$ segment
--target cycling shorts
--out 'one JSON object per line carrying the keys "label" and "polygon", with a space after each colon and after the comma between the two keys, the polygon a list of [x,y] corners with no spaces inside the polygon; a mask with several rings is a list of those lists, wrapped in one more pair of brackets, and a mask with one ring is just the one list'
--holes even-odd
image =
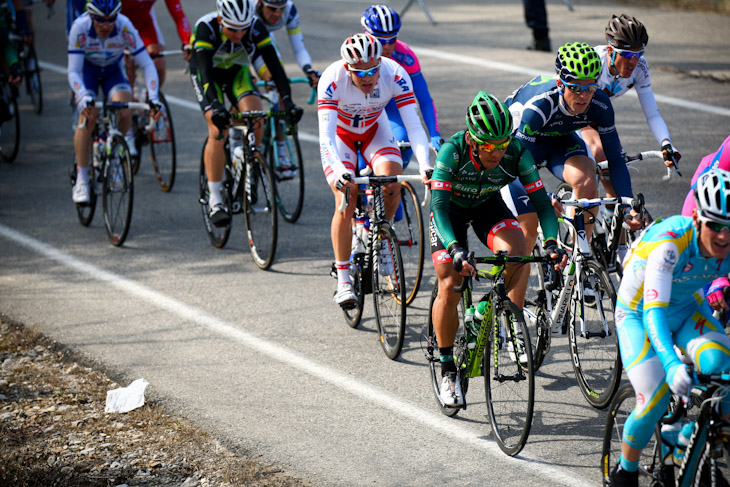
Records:
{"label": "cycling shorts", "polygon": [[[449,204],[449,220],[458,243],[467,250],[468,248],[467,230],[470,225],[480,242],[493,251],[493,240],[495,236],[505,229],[513,228],[521,231],[521,227],[503,201],[499,194],[495,194],[481,205],[471,208],[464,208],[454,204]],[[445,248],[436,230],[433,215],[431,215],[429,226],[431,254],[434,266],[445,263],[450,263],[453,259]]]}
{"label": "cycling shorts", "polygon": [[82,73],[84,85],[86,88],[86,93],[95,98],[98,98],[99,86],[103,91],[103,99],[110,99],[112,95],[118,92],[127,92],[131,93],[131,88],[124,70],[120,68],[120,63],[115,63],[103,67],[84,61]]}
{"label": "cycling shorts", "polygon": [[[336,140],[337,150],[343,164],[354,178],[355,170],[358,164],[358,153],[360,153],[369,167],[373,170],[374,174],[378,174],[377,167],[383,161],[395,162],[402,166],[402,160],[400,150],[397,146],[397,142],[390,129],[390,125],[385,117],[381,117],[364,134],[355,134],[338,126]],[[328,185],[335,180],[336,174],[332,171],[326,172]],[[323,162],[323,171],[330,166]]]}
{"label": "cycling shorts", "polygon": [[[249,66],[245,65],[236,65],[227,69],[213,68],[214,87],[216,91],[219,103],[225,103],[223,95],[225,94],[231,104],[237,107],[240,99],[246,96],[253,95],[258,95],[249,71]],[[211,102],[205,97],[201,79],[200,80],[199,71],[196,67],[191,66],[190,71],[190,75],[196,97],[203,112],[204,113],[212,108]]]}
{"label": "cycling shorts", "polygon": [[[625,423],[623,439],[634,448],[640,449],[648,444],[658,420],[666,412],[671,393],[667,383],[664,367],[649,340],[643,322],[643,314],[626,308],[618,303],[615,315],[615,320],[622,361],[627,375],[635,391],[636,399],[636,407]],[[680,326],[673,335],[673,341],[683,354],[691,360],[698,372],[709,374],[730,370],[730,340],[719,323],[712,315],[712,309],[704,299],[700,305],[693,302],[668,314],[668,319],[672,322],[665,325],[672,329],[676,326]],[[723,401],[723,411],[729,411],[730,398]]]}

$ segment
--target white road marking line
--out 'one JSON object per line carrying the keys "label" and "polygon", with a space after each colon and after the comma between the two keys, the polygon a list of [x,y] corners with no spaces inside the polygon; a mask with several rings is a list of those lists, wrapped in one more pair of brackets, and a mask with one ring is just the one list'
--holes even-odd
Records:
{"label": "white road marking line", "polygon": [[562,485],[580,487],[595,483],[568,470],[547,465],[542,458],[525,455],[515,458],[504,455],[494,441],[484,439],[484,431],[475,431],[457,424],[454,420],[428,411],[385,390],[355,379],[351,376],[320,364],[291,349],[258,337],[233,324],[220,319],[200,309],[168,296],[156,290],[78,259],[36,239],[0,223],[0,236],[5,238],[71,269],[115,288],[151,305],[208,329],[212,332],[232,340],[261,354],[329,383],[366,401],[422,424],[451,438],[489,455],[495,460],[526,471],[535,476],[546,477]]}

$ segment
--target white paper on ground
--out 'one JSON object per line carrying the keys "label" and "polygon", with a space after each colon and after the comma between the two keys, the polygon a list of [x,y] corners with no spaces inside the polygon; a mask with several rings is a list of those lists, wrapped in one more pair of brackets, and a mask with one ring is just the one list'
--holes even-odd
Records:
{"label": "white paper on ground", "polygon": [[132,382],[129,386],[108,391],[106,400],[105,413],[113,413],[111,412],[122,413],[127,412],[137,408],[144,404],[144,393],[146,388],[149,384],[145,379],[141,378]]}

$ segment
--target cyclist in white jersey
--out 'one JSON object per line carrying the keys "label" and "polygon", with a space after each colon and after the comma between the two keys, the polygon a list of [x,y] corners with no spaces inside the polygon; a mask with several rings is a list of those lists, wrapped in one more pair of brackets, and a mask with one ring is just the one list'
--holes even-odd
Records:
{"label": "cyclist in white jersey", "polygon": [[[648,41],[648,36],[645,26],[634,17],[623,14],[619,16],[613,15],[606,28],[606,39],[609,44],[596,46],[595,49],[601,60],[602,66],[601,72],[597,81],[601,89],[613,100],[626,93],[632,88],[636,90],[641,106],[650,129],[665,155],[673,155],[677,161],[682,157],[672,144],[668,128],[659,111],[651,86],[649,64],[643,55]],[[598,162],[606,159],[598,132],[591,125],[582,129],[581,135]],[[604,179],[603,183],[609,196],[616,196],[609,179]]]}
{"label": "cyclist in white jersey", "polygon": [[[426,181],[426,172],[432,168],[429,158],[428,139],[421,123],[410,77],[400,65],[391,59],[381,57],[383,45],[371,35],[362,33],[349,36],[341,46],[342,59],[330,65],[323,73],[318,86],[318,108],[320,151],[324,173],[335,197],[335,207],[339,208],[347,186],[351,187],[349,204],[344,212],[335,211],[332,220],[331,233],[338,278],[338,286],[334,301],[344,307],[352,306],[356,301],[349,275],[349,259],[351,248],[352,218],[356,201],[357,187],[347,179],[354,175],[359,151],[375,175],[397,175],[402,173],[402,158],[384,108],[391,99],[395,100],[419,164],[419,170]],[[396,182],[385,189],[386,217],[392,218],[399,204],[400,191]]]}
{"label": "cyclist in white jersey", "polygon": [[[126,76],[119,65],[126,48],[132,53],[136,62],[143,71],[149,96],[149,102],[156,120],[160,118],[158,91],[159,82],[156,69],[137,31],[128,18],[119,13],[121,6],[120,0],[90,0],[86,6],[87,11],[74,21],[69,32],[68,57],[68,80],[74,95],[79,117],[74,137],[74,146],[78,174],[72,195],[74,203],[83,204],[89,202],[88,162],[91,149],[91,135],[96,123],[97,109],[89,104],[95,100],[100,87],[106,99],[113,102],[132,102],[131,88]],[[132,123],[129,109],[121,110],[118,129],[125,134]],[[133,140],[127,140],[127,145],[133,145]]]}

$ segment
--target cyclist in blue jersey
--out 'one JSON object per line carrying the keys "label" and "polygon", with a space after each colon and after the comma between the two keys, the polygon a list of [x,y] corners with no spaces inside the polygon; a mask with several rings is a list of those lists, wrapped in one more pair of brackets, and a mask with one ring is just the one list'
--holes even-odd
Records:
{"label": "cyclist in blue jersey", "polygon": [[[401,22],[398,13],[387,5],[373,5],[364,10],[361,20],[361,24],[364,30],[376,38],[382,44],[383,50],[382,56],[392,59],[402,66],[410,76],[423,120],[427,127],[431,145],[437,152],[443,141],[439,131],[438,115],[425,78],[422,73],[418,59],[410,47],[398,39]],[[396,104],[395,100],[391,100],[386,107],[386,111],[393,134],[398,141],[408,141],[408,135]],[[412,152],[410,148],[403,150],[404,169],[408,165]]]}
{"label": "cyclist in blue jersey", "polygon": [[[590,152],[577,131],[591,124],[596,126],[608,159],[610,177],[619,196],[632,197],[632,191],[630,178],[621,150],[620,140],[614,124],[614,112],[607,94],[600,90],[597,80],[601,70],[601,62],[595,50],[588,44],[576,42],[563,45],[558,51],[556,62],[557,78],[538,76],[511,94],[505,102],[509,107],[515,119],[516,130],[515,137],[524,142],[533,155],[536,165],[545,164],[557,178],[570,184],[577,198],[593,198],[597,196],[596,167]],[[501,193],[504,199],[516,215],[524,231],[528,245],[534,245],[537,233],[537,217],[524,188],[516,181]],[[593,224],[589,222],[591,210],[586,217],[586,235],[591,236]],[[627,219],[627,223],[635,229],[639,228],[639,222]],[[622,211],[631,211],[628,207]]]}
{"label": "cyclist in blue jersey", "polygon": [[[74,145],[78,174],[72,195],[74,203],[85,204],[89,202],[88,162],[91,149],[91,135],[96,125],[97,109],[92,105],[101,87],[104,99],[115,102],[132,102],[131,88],[120,62],[125,50],[129,50],[144,73],[150,106],[156,121],[161,116],[158,94],[159,80],[152,60],[147,52],[139,35],[129,19],[120,13],[121,0],[91,0],[86,4],[87,12],[74,21],[69,34],[68,53],[68,78],[79,114],[78,124],[74,136]],[[118,128],[124,135],[131,125],[131,112],[127,109],[121,110]],[[135,142],[125,137],[128,146]]]}
{"label": "cyclist in blue jersey", "polygon": [[[638,465],[641,452],[654,432],[656,423],[666,411],[671,392],[686,397],[693,382],[686,364],[689,360],[699,373],[712,374],[730,370],[730,341],[705,298],[702,287],[716,277],[730,273],[730,172],[713,168],[698,179],[694,194],[697,206],[691,217],[675,216],[652,224],[633,246],[625,261],[623,278],[618,291],[615,317],[622,362],[636,395],[636,407],[626,420],[623,431],[622,454],[610,477],[612,487],[638,487]],[[723,414],[730,412],[730,397],[725,397],[722,404]],[[675,353],[675,345],[683,356]]]}

